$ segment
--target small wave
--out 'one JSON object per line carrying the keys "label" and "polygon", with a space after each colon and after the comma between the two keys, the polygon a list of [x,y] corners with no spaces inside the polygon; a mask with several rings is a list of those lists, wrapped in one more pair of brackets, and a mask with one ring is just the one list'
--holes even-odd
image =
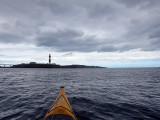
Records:
{"label": "small wave", "polygon": [[160,102],[159,85],[160,71],[157,69],[11,69],[7,71],[1,68],[0,71],[1,74],[0,79],[0,119],[3,120],[11,120],[9,119],[18,120],[38,120],[42,119],[52,104],[58,93],[59,86],[65,85],[67,96],[74,111],[78,119],[79,120],[160,120],[160,107],[159,100]]}

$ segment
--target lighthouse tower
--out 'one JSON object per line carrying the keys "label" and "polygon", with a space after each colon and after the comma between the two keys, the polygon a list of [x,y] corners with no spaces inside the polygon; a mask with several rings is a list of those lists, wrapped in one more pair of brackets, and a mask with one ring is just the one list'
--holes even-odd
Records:
{"label": "lighthouse tower", "polygon": [[49,53],[49,64],[51,64],[51,55]]}

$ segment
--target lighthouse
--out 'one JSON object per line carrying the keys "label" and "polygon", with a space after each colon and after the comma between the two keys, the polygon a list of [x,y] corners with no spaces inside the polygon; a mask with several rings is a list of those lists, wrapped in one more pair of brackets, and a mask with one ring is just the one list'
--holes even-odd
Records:
{"label": "lighthouse", "polygon": [[49,64],[51,64],[51,55],[49,53]]}

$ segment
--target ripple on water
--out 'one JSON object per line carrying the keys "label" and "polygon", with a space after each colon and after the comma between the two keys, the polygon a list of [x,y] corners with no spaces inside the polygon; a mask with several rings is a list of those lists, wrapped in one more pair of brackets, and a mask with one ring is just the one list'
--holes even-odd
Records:
{"label": "ripple on water", "polygon": [[80,120],[142,120],[160,120],[160,94],[159,90],[160,76],[160,70],[155,68],[137,69],[5,69],[1,68],[0,71],[0,119],[5,120],[40,120],[45,114],[53,103],[58,94],[60,86],[65,86],[67,96],[76,115]]}

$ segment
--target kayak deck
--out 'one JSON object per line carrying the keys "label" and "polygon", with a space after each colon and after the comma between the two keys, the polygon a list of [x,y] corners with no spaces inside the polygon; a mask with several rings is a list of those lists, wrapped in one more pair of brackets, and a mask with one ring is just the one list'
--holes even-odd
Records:
{"label": "kayak deck", "polygon": [[55,101],[51,107],[48,111],[44,118],[42,119],[45,120],[46,120],[50,118],[50,119],[57,120],[77,120],[72,109],[65,93],[65,91],[64,87],[61,87],[59,94]]}

